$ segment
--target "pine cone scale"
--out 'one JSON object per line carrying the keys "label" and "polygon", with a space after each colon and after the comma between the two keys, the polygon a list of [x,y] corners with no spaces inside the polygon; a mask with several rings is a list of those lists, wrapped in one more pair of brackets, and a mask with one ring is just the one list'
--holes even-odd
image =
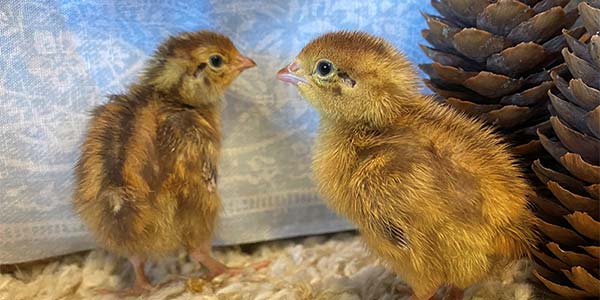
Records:
{"label": "pine cone scale", "polygon": [[[574,32],[563,31],[568,47],[561,51],[572,79],[567,82],[560,74],[563,70],[555,70],[550,74],[561,94],[549,92],[551,110],[555,116],[550,118],[552,129],[558,140],[553,141],[544,133],[538,132],[541,143],[563,170],[559,172],[542,168],[539,160],[534,163],[533,168],[562,207],[567,208],[570,213],[564,215],[566,225],[553,214],[550,219],[545,213],[540,213],[541,217],[555,224],[544,223],[539,227],[549,242],[546,245],[550,258],[556,257],[571,268],[560,267],[563,278],[551,278],[537,273],[536,277],[549,289],[558,294],[570,297],[600,297],[600,261],[599,257],[600,231],[600,190],[600,139],[598,139],[600,131],[600,94],[598,90],[600,83],[600,69],[596,63],[596,42],[599,38],[596,32],[590,31],[600,19],[600,9],[592,8],[589,3],[582,2],[578,7],[582,18],[588,32],[579,37],[570,35]],[[560,179],[570,178],[571,187],[549,180],[550,175]],[[550,259],[539,260],[549,268],[556,267],[556,263]],[[565,234],[575,234],[566,239]],[[571,175],[560,174],[564,172]]]}
{"label": "pine cone scale", "polygon": [[535,15],[535,11],[527,5],[519,1],[513,0],[501,0],[494,4],[487,6],[483,13],[478,16],[477,23],[477,27],[497,35],[506,36],[518,25],[530,19]]}

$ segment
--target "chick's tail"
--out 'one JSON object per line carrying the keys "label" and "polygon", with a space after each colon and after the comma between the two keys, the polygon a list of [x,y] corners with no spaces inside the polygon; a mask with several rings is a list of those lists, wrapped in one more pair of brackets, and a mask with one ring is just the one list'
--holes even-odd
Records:
{"label": "chick's tail", "polygon": [[145,197],[126,187],[109,187],[99,193],[97,198],[95,211],[89,212],[96,214],[98,222],[96,232],[100,238],[108,243],[110,248],[119,248],[125,246],[132,241],[139,239],[152,234],[153,230],[153,224],[160,219],[156,212],[149,197]]}
{"label": "chick's tail", "polygon": [[536,218],[531,211],[526,211],[523,215],[512,223],[497,240],[496,250],[496,254],[507,259],[512,259],[531,258],[532,250],[536,248],[539,240],[539,235],[536,229],[540,219]]}

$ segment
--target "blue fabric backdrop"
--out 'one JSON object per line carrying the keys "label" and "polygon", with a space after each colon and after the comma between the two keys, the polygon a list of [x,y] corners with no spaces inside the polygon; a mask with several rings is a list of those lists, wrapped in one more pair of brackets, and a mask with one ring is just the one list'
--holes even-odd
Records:
{"label": "blue fabric backdrop", "polygon": [[310,172],[310,151],[318,118],[293,89],[276,81],[274,73],[286,63],[310,40],[321,33],[339,29],[360,29],[383,36],[405,52],[415,63],[425,60],[417,46],[421,41],[420,30],[426,26],[418,10],[430,11],[428,1],[419,0],[397,1],[278,1],[274,0],[260,1],[39,1],[1,0],[0,8],[0,263],[26,261],[94,247],[84,227],[73,213],[70,205],[72,169],[91,108],[105,101],[104,95],[119,92],[135,79],[144,62],[161,40],[174,33],[210,28],[229,36],[242,52],[255,59],[259,66],[244,73],[225,96],[224,125],[225,139],[220,186],[224,209],[217,243],[230,244],[341,230],[351,227],[333,215],[316,195]]}

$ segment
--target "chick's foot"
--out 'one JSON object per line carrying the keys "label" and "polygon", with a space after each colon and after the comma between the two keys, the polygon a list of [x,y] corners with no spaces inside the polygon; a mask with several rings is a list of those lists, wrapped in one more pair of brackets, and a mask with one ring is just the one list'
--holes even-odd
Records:
{"label": "chick's foot", "polygon": [[134,284],[131,288],[125,290],[117,291],[118,290],[100,289],[96,290],[95,292],[100,295],[113,295],[119,298],[130,297],[135,297],[140,296],[146,294],[150,292],[154,289],[154,286],[148,282],[147,278],[144,276],[143,278],[137,277]]}
{"label": "chick's foot", "polygon": [[[210,252],[210,248],[205,245],[191,252],[190,255],[193,260],[201,264],[208,269],[208,273],[205,277],[210,280],[222,274],[226,274],[231,276],[235,276],[241,274],[247,267],[229,267],[218,261],[211,256]],[[268,266],[270,263],[270,261],[260,261],[262,262],[255,263],[249,266],[251,268],[257,271]]]}
{"label": "chick's foot", "polygon": [[149,281],[145,274],[144,269],[145,260],[139,257],[133,256],[129,260],[133,267],[135,274],[135,280],[134,284],[131,288],[121,291],[117,291],[105,289],[99,289],[95,292],[102,295],[114,295],[120,298],[125,297],[137,296],[145,294],[151,291],[154,287]]}
{"label": "chick's foot", "polygon": [[266,260],[254,263],[247,267],[226,267],[225,273],[229,275],[234,276],[241,274],[245,270],[249,268],[251,268],[257,271],[266,267],[269,266],[270,262],[269,260]]}

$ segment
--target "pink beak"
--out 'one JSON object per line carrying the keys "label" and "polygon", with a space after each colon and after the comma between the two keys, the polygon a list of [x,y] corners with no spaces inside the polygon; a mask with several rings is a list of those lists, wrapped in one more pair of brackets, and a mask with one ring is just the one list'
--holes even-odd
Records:
{"label": "pink beak", "polygon": [[300,70],[299,66],[296,62],[292,62],[287,66],[281,69],[277,72],[277,78],[281,81],[285,82],[290,83],[297,86],[300,83],[304,83],[308,84],[310,82],[305,78],[296,74],[296,72]]}
{"label": "pink beak", "polygon": [[251,68],[256,66],[256,63],[251,59],[247,57],[240,54],[235,59],[237,65],[237,69],[241,71]]}

